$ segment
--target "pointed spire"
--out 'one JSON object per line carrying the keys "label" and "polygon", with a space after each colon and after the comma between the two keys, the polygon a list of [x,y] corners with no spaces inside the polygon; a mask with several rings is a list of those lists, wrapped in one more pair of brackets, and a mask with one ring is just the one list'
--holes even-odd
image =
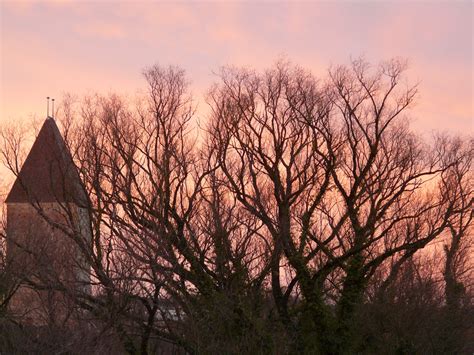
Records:
{"label": "pointed spire", "polygon": [[72,202],[83,205],[87,201],[85,192],[78,173],[68,149],[53,118],[48,117],[45,121],[34,143],[6,200],[6,203],[51,202]]}

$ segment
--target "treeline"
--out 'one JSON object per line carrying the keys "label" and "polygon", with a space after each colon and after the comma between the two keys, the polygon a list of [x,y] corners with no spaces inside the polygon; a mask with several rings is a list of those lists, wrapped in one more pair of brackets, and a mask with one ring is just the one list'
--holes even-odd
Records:
{"label": "treeline", "polygon": [[[322,79],[283,60],[264,72],[226,67],[207,94],[210,116],[199,119],[183,70],[156,66],[144,70],[147,92],[133,99],[112,95],[92,96],[76,101],[66,97],[57,116],[90,200],[84,207],[91,220],[92,243],[86,242],[68,204],[63,205],[68,222],[60,227],[91,267],[83,269],[92,279],[92,295],[49,274],[47,287],[65,292],[82,326],[53,325],[49,341],[46,329],[34,347],[51,341],[50,346],[68,352],[114,347],[132,353],[187,352],[209,354],[365,354],[472,353],[474,349],[472,286],[474,139],[438,134],[428,141],[410,129],[408,113],[417,98],[417,87],[406,83],[404,61],[392,60],[375,67],[359,59],[349,65],[332,67]],[[20,349],[29,329],[18,315],[9,313],[7,305],[19,282],[3,262],[1,346]],[[3,129],[2,157],[12,171],[18,175],[21,137]],[[40,280],[46,273],[33,273],[20,281]]]}

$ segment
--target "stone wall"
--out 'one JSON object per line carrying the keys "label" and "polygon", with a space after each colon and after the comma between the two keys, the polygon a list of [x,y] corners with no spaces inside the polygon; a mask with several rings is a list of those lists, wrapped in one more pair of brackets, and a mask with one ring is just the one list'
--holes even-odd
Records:
{"label": "stone wall", "polygon": [[[35,324],[56,323],[64,322],[69,316],[70,311],[74,308],[67,293],[84,292],[90,292],[90,271],[84,259],[81,255],[77,242],[74,238],[80,238],[84,245],[90,245],[90,233],[87,221],[88,217],[86,211],[81,210],[72,204],[44,203],[36,205],[25,203],[9,203],[7,207],[7,260],[16,278],[23,283],[11,300],[10,309],[16,316]],[[64,230],[72,233],[78,231],[71,238]],[[63,286],[68,292],[60,291]]]}

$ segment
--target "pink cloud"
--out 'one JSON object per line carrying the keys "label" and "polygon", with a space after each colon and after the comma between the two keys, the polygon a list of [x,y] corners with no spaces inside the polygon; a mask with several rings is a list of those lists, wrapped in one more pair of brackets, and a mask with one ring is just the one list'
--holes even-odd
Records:
{"label": "pink cloud", "polygon": [[[260,70],[272,65],[281,55],[311,70],[318,76],[325,76],[329,64],[347,63],[350,57],[366,54],[369,61],[375,62],[395,55],[409,58],[413,68],[408,74],[411,81],[422,80],[420,102],[414,111],[420,127],[448,129],[453,126],[471,128],[472,112],[472,54],[470,58],[465,55],[466,38],[473,38],[459,33],[460,26],[466,23],[455,5],[443,4],[347,3],[171,3],[144,1],[134,3],[120,2],[12,2],[0,4],[4,14],[1,38],[2,64],[0,121],[4,116],[25,116],[24,112],[43,112],[43,95],[66,90],[77,92],[118,90],[132,93],[143,84],[140,72],[143,67],[156,63],[181,65],[187,71],[197,97],[201,98],[215,77],[212,73],[227,64],[250,66]],[[454,117],[454,122],[447,122],[445,117]]]}
{"label": "pink cloud", "polygon": [[95,37],[108,40],[122,39],[127,37],[127,33],[125,29],[119,25],[114,23],[96,23],[98,24],[78,25],[75,26],[75,31],[79,34],[83,36],[88,36]]}

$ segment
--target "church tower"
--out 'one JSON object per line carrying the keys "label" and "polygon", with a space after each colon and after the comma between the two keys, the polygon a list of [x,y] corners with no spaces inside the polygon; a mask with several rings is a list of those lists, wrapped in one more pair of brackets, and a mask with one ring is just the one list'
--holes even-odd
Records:
{"label": "church tower", "polygon": [[74,307],[70,295],[90,292],[90,272],[88,263],[81,252],[91,249],[91,234],[88,207],[88,198],[70,153],[53,118],[47,117],[18,175],[6,200],[7,210],[7,261],[14,273],[15,280],[21,285],[10,302],[10,308],[16,315],[36,324],[46,324],[62,322],[70,316],[70,312]]}

